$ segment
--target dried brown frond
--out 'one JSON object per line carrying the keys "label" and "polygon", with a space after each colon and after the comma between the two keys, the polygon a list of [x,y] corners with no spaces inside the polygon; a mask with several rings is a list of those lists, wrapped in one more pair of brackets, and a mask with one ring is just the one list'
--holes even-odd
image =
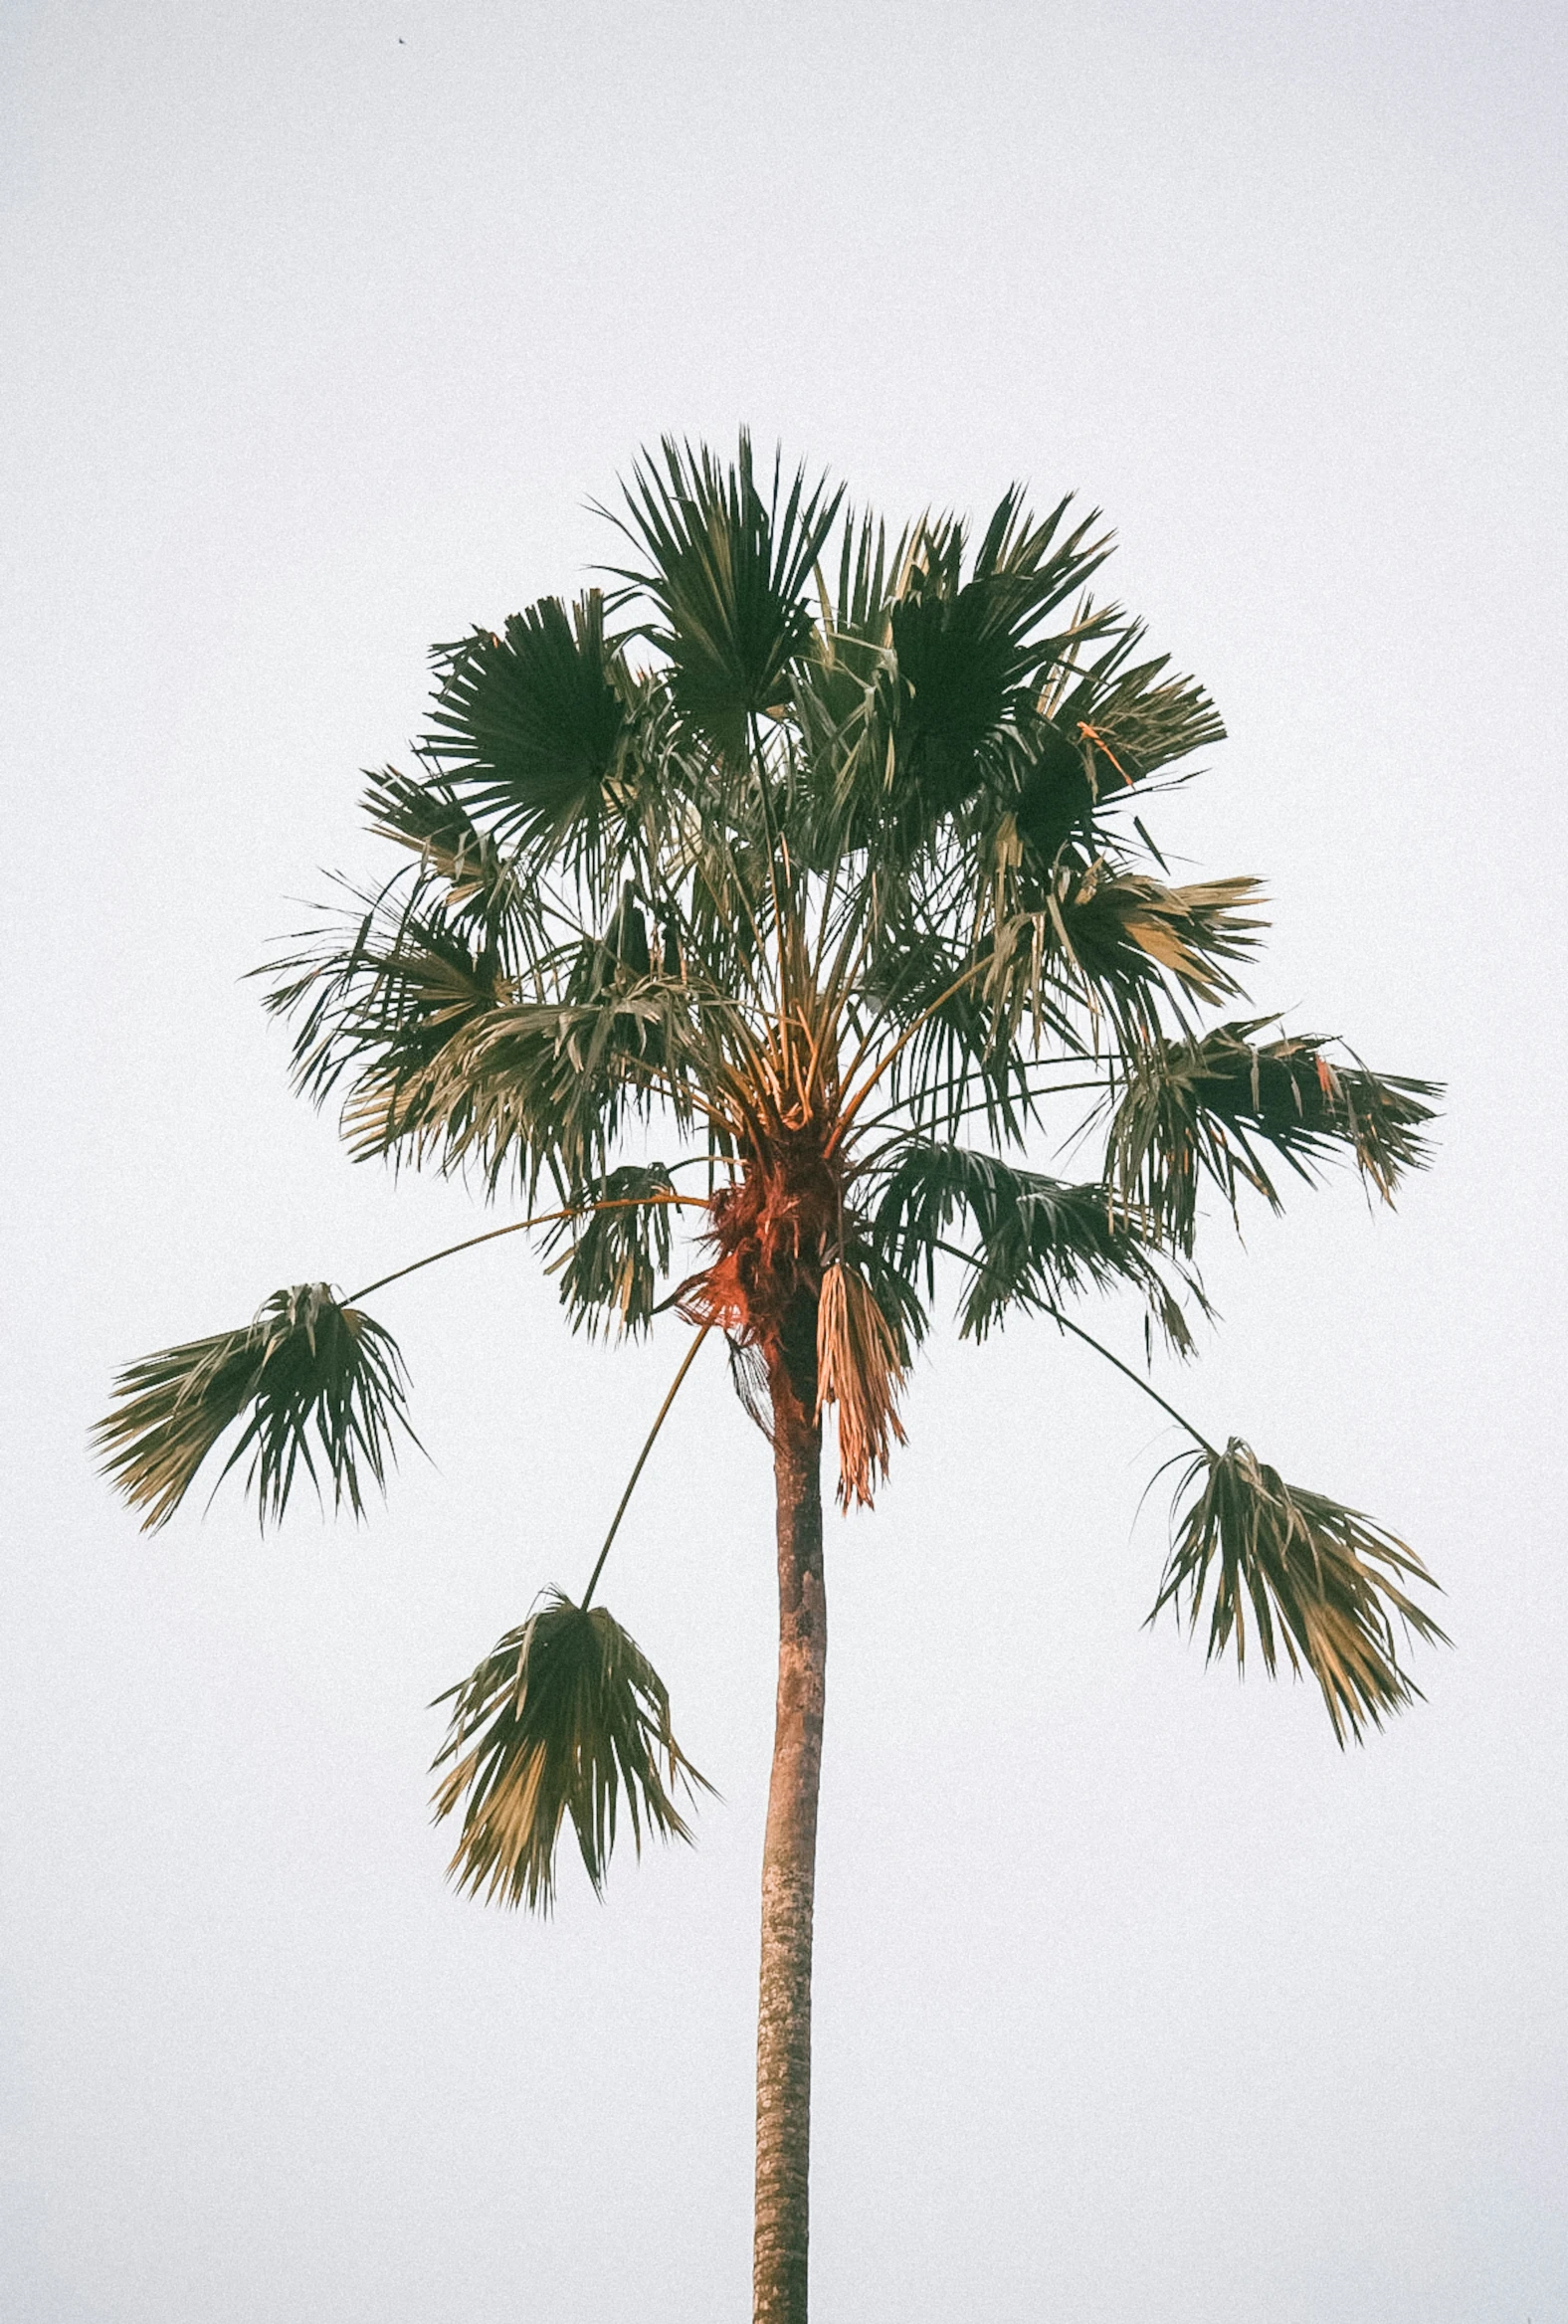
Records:
{"label": "dried brown frond", "polygon": [[734,1342],[758,1348],[769,1363],[777,1356],[787,1318],[802,1293],[815,1297],[822,1281],[823,1254],[839,1241],[844,1210],[841,1174],[823,1157],[821,1133],[809,1131],[775,1141],[765,1156],[751,1162],[736,1183],[719,1189],[712,1200],[708,1239],[718,1255],[707,1270],[681,1287],[680,1307],[693,1320],[718,1324]]}
{"label": "dried brown frond", "polygon": [[873,1505],[875,1483],[887,1475],[892,1441],[906,1442],[896,1409],[906,1376],[906,1355],[899,1338],[862,1272],[840,1259],[824,1268],[817,1318],[818,1415],[830,1403],[837,1408],[840,1463],[839,1504]]}

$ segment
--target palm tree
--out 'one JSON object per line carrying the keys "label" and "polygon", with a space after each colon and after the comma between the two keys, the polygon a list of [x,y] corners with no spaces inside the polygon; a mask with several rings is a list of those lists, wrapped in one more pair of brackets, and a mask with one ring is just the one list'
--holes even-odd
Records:
{"label": "palm tree", "polygon": [[[1396,1631],[1443,1637],[1409,1592],[1430,1578],[1409,1548],[1363,1515],[1285,1481],[1238,1439],[1210,1442],[1068,1310],[1086,1291],[1128,1293],[1152,1336],[1186,1356],[1205,1300],[1193,1254],[1203,1187],[1228,1211],[1345,1157],[1384,1200],[1421,1156],[1433,1085],[1376,1074],[1330,1041],[1244,1013],[1238,972],[1262,931],[1258,883],[1242,876],[1175,885],[1142,814],[1224,730],[1203,688],[1143,652],[1142,625],[1086,593],[1110,539],[1065,500],[1041,521],[1009,489],[978,540],[955,518],[922,516],[895,538],[820,481],[757,474],[745,435],[733,464],[672,441],[636,469],[617,519],[626,562],[570,607],[555,597],[437,651],[433,722],[412,763],[372,778],[364,805],[401,868],[338,901],[270,972],[269,1007],[294,1021],[296,1082],[317,1103],[338,1091],[350,1153],[467,1174],[523,1212],[488,1235],[538,1234],[574,1327],[640,1335],[665,1315],[693,1334],[580,1598],[551,1591],[451,1695],[436,1812],[461,1819],[453,1874],[487,1898],[548,1910],[565,1820],[599,1890],[618,1829],[688,1837],[683,1806],[704,1782],[677,1744],[663,1681],[594,1594],[633,1485],[696,1352],[715,1333],[775,1466],[780,1630],[776,1730],[762,1870],[754,2315],[769,2324],[805,2319],[813,1887],[827,1638],[820,1470],[825,1417],[835,1420],[838,1500],[869,1504],[902,1434],[900,1399],[941,1271],[956,1280],[960,1332],[974,1339],[1031,1310],[1104,1356],[1188,1431],[1156,1607],[1207,1625],[1208,1650],[1311,1672],[1342,1745],[1413,1697]],[[281,1515],[301,1469],[358,1510],[408,1424],[397,1346],[360,1303],[393,1276],[343,1300],[319,1282],[277,1293],[246,1327],[159,1353],[124,1372],[98,1445],[121,1489],[159,1526],[228,1429],[265,1522]],[[1068,1183],[1034,1166],[1041,1138],[1091,1140],[1093,1176]]]}

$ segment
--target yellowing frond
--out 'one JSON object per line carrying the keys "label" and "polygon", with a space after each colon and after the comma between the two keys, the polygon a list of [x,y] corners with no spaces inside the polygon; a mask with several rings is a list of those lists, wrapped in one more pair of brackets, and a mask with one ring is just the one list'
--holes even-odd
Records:
{"label": "yellowing frond", "polygon": [[872,1506],[876,1481],[886,1476],[892,1442],[906,1442],[896,1409],[907,1371],[899,1339],[863,1274],[840,1260],[824,1268],[817,1325],[818,1412],[831,1403],[837,1407],[840,1461],[839,1502]]}

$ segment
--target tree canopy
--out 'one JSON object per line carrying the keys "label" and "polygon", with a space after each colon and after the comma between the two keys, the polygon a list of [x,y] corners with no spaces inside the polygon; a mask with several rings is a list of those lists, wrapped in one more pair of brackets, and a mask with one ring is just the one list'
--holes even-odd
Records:
{"label": "tree canopy", "polygon": [[[397,862],[382,881],[347,886],[269,971],[268,1006],[292,1024],[297,1085],[316,1103],[335,1100],[354,1156],[465,1174],[536,1236],[575,1328],[640,1335],[668,1312],[725,1339],[741,1400],[765,1428],[769,1371],[796,1358],[818,1410],[836,1416],[840,1500],[870,1503],[900,1440],[909,1363],[950,1280],[961,1334],[979,1339],[1022,1312],[1088,1338],[1076,1313],[1089,1291],[1135,1300],[1146,1339],[1188,1356],[1206,1304],[1197,1252],[1206,1189],[1222,1218],[1344,1160],[1384,1202],[1424,1156],[1435,1087],[1370,1069],[1342,1044],[1254,1013],[1241,981],[1266,923],[1254,877],[1175,881],[1144,819],[1224,731],[1206,690],[1147,648],[1142,624],[1093,592],[1112,540],[1067,499],[1040,517],[1010,488],[982,529],[929,513],[896,532],[806,472],[759,469],[744,435],[734,461],[672,440],[635,470],[617,512],[618,562],[571,605],[556,596],[436,650],[433,712],[409,765],[369,776],[364,813]],[[685,1832],[668,1786],[687,1778],[658,1674],[588,1597],[550,1600],[459,1690],[439,1805],[466,1813],[460,1874],[515,1901],[548,1901],[555,1838],[568,1814],[597,1883],[626,1786],[635,1831]],[[1221,1449],[1186,1424],[1195,1450],[1180,1465],[1169,1563],[1155,1595],[1223,1650],[1311,1672],[1341,1742],[1379,1723],[1415,1693],[1399,1635],[1443,1636],[1411,1592],[1429,1578],[1412,1550],[1365,1517],[1283,1479],[1236,1438]],[[251,1324],[131,1366],[98,1442],[125,1495],[160,1525],[231,1426],[264,1521],[280,1515],[300,1465],[357,1510],[408,1420],[397,1348],[360,1303],[318,1283],[278,1293]],[[1067,1151],[1082,1174],[1065,1180],[1044,1166]]]}

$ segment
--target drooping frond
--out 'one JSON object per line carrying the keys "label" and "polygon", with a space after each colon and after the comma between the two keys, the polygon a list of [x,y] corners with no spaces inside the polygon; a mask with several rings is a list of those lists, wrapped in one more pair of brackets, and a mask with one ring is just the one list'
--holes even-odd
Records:
{"label": "drooping frond", "polygon": [[569,1816],[592,1887],[601,1894],[623,1798],[639,1853],[645,1825],[650,1836],[691,1838],[671,1793],[712,1788],[684,1755],[673,1734],[667,1688],[636,1644],[602,1605],[584,1609],[554,1590],[523,1626],[505,1636],[468,1678],[437,1699],[453,1703],[450,1731],[434,1766],[445,1770],[433,1802],[438,1820],[463,1810],[462,1832],[450,1869],[459,1887],[508,1905],[548,1912],[555,1894],[557,1840]]}
{"label": "drooping frond", "polygon": [[1389,1203],[1403,1172],[1423,1166],[1437,1084],[1411,1078],[1377,1075],[1358,1064],[1337,1066],[1325,1054],[1330,1044],[1323,1036],[1299,1036],[1259,1045],[1251,1039],[1270,1019],[1227,1024],[1198,1039],[1155,1042],[1127,1059],[1123,1093],[1110,1116],[1105,1167],[1122,1203],[1152,1222],[1157,1232],[1191,1248],[1199,1177],[1208,1176],[1234,1211],[1240,1184],[1249,1184],[1276,1209],[1280,1200],[1264,1154],[1271,1153],[1306,1179],[1338,1153],[1353,1160],[1368,1183]]}
{"label": "drooping frond", "polygon": [[356,1157],[401,1151],[450,1172],[474,1168],[491,1192],[513,1177],[529,1194],[546,1175],[569,1201],[574,1189],[604,1173],[612,1145],[630,1119],[646,1119],[656,1101],[668,1103],[682,1131],[693,1120],[696,1088],[716,1085],[721,1056],[688,992],[658,975],[640,978],[630,971],[601,975],[596,946],[585,953],[585,974],[566,985],[570,997],[561,1001],[480,1002],[460,1016],[461,988],[447,1019],[432,1025],[428,1043],[390,1042],[358,1079],[344,1110],[344,1128]]}
{"label": "drooping frond", "polygon": [[646,1333],[651,1324],[660,1281],[670,1272],[674,1183],[664,1163],[624,1165],[574,1191],[572,1216],[558,1224],[550,1241],[569,1246],[550,1264],[560,1275],[560,1295],[575,1328],[586,1328],[591,1337],[601,1328],[612,1328],[622,1335]]}
{"label": "drooping frond", "polygon": [[125,1369],[114,1384],[121,1404],[96,1428],[95,1444],[106,1472],[133,1506],[145,1508],[144,1529],[157,1529],[174,1513],[202,1463],[232,1425],[251,1415],[219,1477],[250,1455],[245,1488],[255,1493],[262,1523],[281,1518],[300,1463],[319,1491],[318,1456],[331,1480],[334,1505],[347,1501],[357,1516],[363,1509],[362,1472],[382,1488],[398,1428],[413,1437],[405,1409],[405,1372],[392,1335],[362,1311],[338,1303],[326,1285],[316,1282],[274,1293],[247,1327],[164,1350]]}
{"label": "drooping frond", "polygon": [[557,1170],[568,1187],[600,1174],[612,1143],[628,1118],[646,1118],[656,1097],[668,1104],[680,1129],[687,1132],[694,1117],[697,1089],[721,1087],[721,1053],[686,992],[657,975],[639,979],[628,972],[595,995],[558,1003],[523,1003],[499,1010],[476,1033],[471,1053],[430,1096],[427,1117],[454,1163],[475,1152],[492,1185],[508,1160]]}
{"label": "drooping frond", "polygon": [[770,1445],[775,1441],[768,1368],[765,1358],[754,1343],[726,1335],[726,1350],[731,1382],[743,1410]]}
{"label": "drooping frond", "polygon": [[430,1073],[442,1053],[512,994],[500,932],[464,911],[449,912],[441,895],[430,891],[400,894],[394,883],[376,894],[357,897],[355,912],[323,912],[316,925],[294,939],[300,947],[260,970],[270,982],[265,1004],[269,1014],[292,1019],[294,1086],[317,1106],[346,1080],[354,1126],[344,1125],[356,1156],[391,1151],[397,1132],[365,1128],[364,1091],[374,1089],[377,1101],[369,1110],[379,1120],[395,1109],[390,1099]]}
{"label": "drooping frond", "polygon": [[1265,923],[1255,914],[1261,897],[1261,884],[1247,875],[1172,887],[1144,875],[1114,872],[1097,863],[1064,888],[1058,905],[1063,942],[1083,974],[1089,991],[1112,1002],[1117,990],[1147,981],[1147,963],[1164,972],[1187,997],[1211,1005],[1240,992],[1232,967],[1252,954]]}
{"label": "drooping frond", "polygon": [[1161,1039],[1162,1010],[1169,997],[1210,1004],[1240,992],[1231,964],[1245,960],[1258,942],[1257,883],[1246,876],[1176,888],[1097,859],[1087,863],[1064,849],[1048,879],[1033,884],[1036,899],[995,919],[987,972],[979,990],[996,1029],[991,1039],[1029,1037],[1036,1047],[1050,1034],[1065,1048],[1139,1052]]}
{"label": "drooping frond", "polygon": [[417,780],[389,767],[369,777],[363,804],[371,831],[413,852],[423,872],[441,883],[443,908],[455,927],[479,930],[481,939],[512,968],[518,964],[520,931],[536,925],[526,886],[492,835],[478,828],[450,785],[439,778]]}
{"label": "drooping frond", "polygon": [[892,1442],[906,1442],[896,1407],[906,1378],[908,1352],[899,1314],[887,1315],[865,1272],[854,1262],[836,1259],[823,1271],[817,1317],[818,1412],[831,1405],[837,1410],[840,1473],[837,1495],[841,1505],[872,1506],[876,1482],[886,1477]]}
{"label": "drooping frond", "polygon": [[975,1247],[965,1254],[970,1269],[960,1303],[961,1331],[967,1337],[983,1338],[1012,1311],[1053,1312],[1065,1297],[1121,1283],[1135,1289],[1145,1301],[1151,1318],[1177,1353],[1190,1353],[1192,1337],[1177,1293],[1182,1290],[1207,1312],[1201,1288],[1189,1273],[1172,1285],[1154,1252],[1116,1211],[1103,1184],[1071,1185],[974,1150],[909,1140],[881,1176],[870,1232],[893,1269],[924,1268],[930,1278],[934,1253],[945,1248],[956,1223]]}
{"label": "drooping frond", "polygon": [[1436,1585],[1409,1547],[1362,1514],[1309,1490],[1288,1485],[1238,1438],[1222,1452],[1206,1447],[1183,1465],[1172,1510],[1192,1495],[1180,1520],[1151,1620],[1168,1604],[1195,1629],[1212,1581],[1208,1651],[1211,1660],[1233,1643],[1239,1669],[1246,1665],[1249,1613],[1265,1667],[1272,1675],[1281,1651],[1294,1672],[1305,1668],[1317,1679],[1338,1741],[1357,1739],[1421,1693],[1398,1660],[1395,1622],[1426,1643],[1449,1643],[1437,1625],[1408,1595],[1405,1583]]}

